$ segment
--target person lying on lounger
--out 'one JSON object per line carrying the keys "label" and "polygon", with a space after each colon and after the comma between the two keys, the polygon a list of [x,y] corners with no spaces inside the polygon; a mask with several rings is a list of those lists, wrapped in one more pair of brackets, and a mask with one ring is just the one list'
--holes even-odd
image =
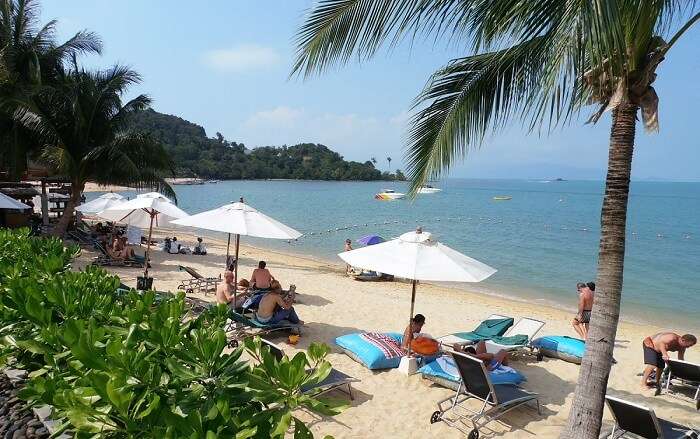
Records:
{"label": "person lying on lounger", "polygon": [[288,321],[293,324],[298,324],[303,325],[304,321],[300,320],[294,309],[293,304],[295,295],[293,292],[284,296],[280,283],[273,280],[270,291],[264,294],[259,304],[256,314],[256,318],[260,323],[267,324],[273,324],[278,323],[284,320]]}
{"label": "person lying on lounger", "polygon": [[[677,352],[678,360],[683,360],[684,356],[685,350],[693,346],[697,343],[697,338],[691,334],[686,334],[682,336],[672,332],[662,332],[646,338],[643,341],[643,348],[645,369],[643,373],[642,384],[642,389],[648,389],[650,386],[649,378],[652,372],[656,372],[656,380],[660,380],[662,371],[665,367],[665,363],[669,358],[669,352]],[[655,382],[651,384],[655,387]]]}
{"label": "person lying on lounger", "polygon": [[476,346],[463,346],[459,344],[455,344],[453,348],[456,352],[460,352],[479,359],[479,360],[483,361],[489,371],[498,368],[499,365],[508,365],[509,359],[508,353],[504,350],[500,350],[494,354],[487,352],[485,343],[482,339]]}

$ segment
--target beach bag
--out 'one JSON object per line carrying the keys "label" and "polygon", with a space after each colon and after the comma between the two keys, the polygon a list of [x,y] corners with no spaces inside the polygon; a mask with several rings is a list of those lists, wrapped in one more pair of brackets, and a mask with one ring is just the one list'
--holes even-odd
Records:
{"label": "beach bag", "polygon": [[257,310],[262,299],[264,295],[264,293],[258,293],[246,299],[246,300],[243,304],[242,308],[245,310]]}
{"label": "beach bag", "polygon": [[411,350],[417,354],[426,355],[433,355],[437,353],[439,349],[439,345],[437,341],[433,339],[425,337],[418,337],[411,341]]}

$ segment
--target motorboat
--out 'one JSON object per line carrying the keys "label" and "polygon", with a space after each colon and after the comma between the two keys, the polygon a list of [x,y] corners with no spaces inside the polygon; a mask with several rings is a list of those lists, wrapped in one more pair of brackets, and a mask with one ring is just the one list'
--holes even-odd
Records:
{"label": "motorboat", "polygon": [[512,196],[508,196],[504,195],[505,196],[494,196],[493,199],[495,201],[507,201],[512,199]]}
{"label": "motorboat", "polygon": [[390,189],[384,189],[383,191],[379,193],[374,196],[375,199],[380,200],[386,201],[391,200],[401,199],[405,197],[405,194],[394,191],[396,190]]}
{"label": "motorboat", "polygon": [[419,194],[430,194],[437,193],[442,191],[442,189],[433,187],[434,186],[426,185],[420,187],[417,192]]}

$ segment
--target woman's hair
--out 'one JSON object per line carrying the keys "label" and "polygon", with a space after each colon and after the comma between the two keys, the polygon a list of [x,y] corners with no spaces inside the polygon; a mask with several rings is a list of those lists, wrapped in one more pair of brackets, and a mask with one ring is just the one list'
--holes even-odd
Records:
{"label": "woman's hair", "polygon": [[412,321],[415,323],[420,324],[424,324],[425,322],[425,316],[421,314],[417,314],[413,317]]}
{"label": "woman's hair", "polygon": [[470,346],[469,346],[464,349],[465,351],[466,352],[473,355],[476,355],[476,351],[474,347]]}
{"label": "woman's hair", "polygon": [[238,284],[240,286],[248,288],[250,285],[249,281],[246,279],[244,278],[240,280]]}
{"label": "woman's hair", "polygon": [[273,280],[270,284],[270,289],[273,290],[281,290],[281,285],[277,280]]}

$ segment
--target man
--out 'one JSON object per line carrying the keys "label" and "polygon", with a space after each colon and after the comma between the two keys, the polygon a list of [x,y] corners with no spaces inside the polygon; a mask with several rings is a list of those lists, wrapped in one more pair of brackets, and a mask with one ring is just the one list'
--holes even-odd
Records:
{"label": "man", "polygon": [[[249,294],[247,290],[247,280],[242,279],[240,285],[242,288],[238,288],[234,281],[234,273],[230,271],[224,271],[224,281],[217,286],[216,295],[216,303],[229,305],[235,308],[240,308],[247,298],[248,298]],[[235,305],[233,304],[234,296],[234,292],[237,292]]]}
{"label": "man", "polygon": [[195,255],[206,255],[207,251],[206,247],[203,243],[203,239],[200,237],[197,238],[197,243],[194,248],[193,253]]}
{"label": "man", "polygon": [[587,284],[583,283],[577,283],[577,290],[579,295],[578,306],[578,311],[571,323],[572,326],[582,339],[586,341],[590,320],[594,297],[595,284],[592,281]]}
{"label": "man", "polygon": [[269,290],[272,282],[274,278],[271,274],[266,268],[266,261],[259,261],[258,268],[254,270],[251,276],[250,283],[254,289],[263,290]]}
{"label": "man", "polygon": [[282,289],[279,283],[275,282],[273,288],[268,292],[263,295],[256,312],[256,318],[260,323],[267,324],[275,324],[285,320],[293,324],[303,325],[305,323],[300,320],[293,307],[294,295],[293,293],[285,297],[283,295]]}
{"label": "man", "polygon": [[[350,239],[346,239],[345,242],[344,248],[344,252],[352,251],[353,250],[352,245],[352,243]],[[347,264],[346,265],[346,275],[350,275],[352,271],[353,270],[351,265]]]}
{"label": "man", "polygon": [[691,334],[686,334],[682,336],[672,332],[661,332],[650,337],[646,337],[643,342],[644,361],[645,367],[641,384],[643,389],[647,389],[650,387],[649,378],[651,373],[655,371],[657,385],[661,378],[661,374],[666,362],[669,358],[668,352],[677,352],[677,358],[683,361],[685,350],[693,346],[697,343],[697,338]]}

